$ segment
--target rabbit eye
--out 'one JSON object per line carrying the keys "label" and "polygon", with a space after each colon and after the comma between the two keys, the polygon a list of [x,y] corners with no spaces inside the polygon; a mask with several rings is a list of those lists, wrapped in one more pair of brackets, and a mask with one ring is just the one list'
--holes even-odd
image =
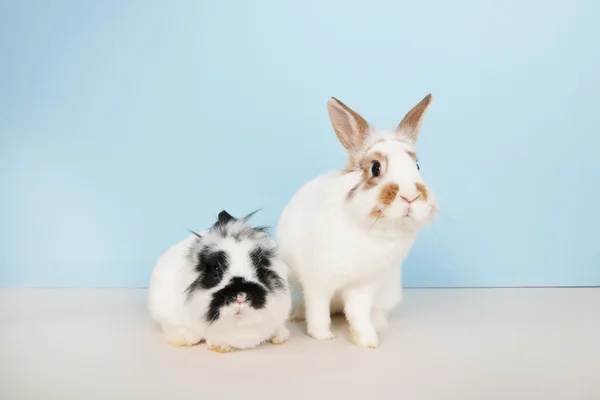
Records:
{"label": "rabbit eye", "polygon": [[220,274],[219,275],[219,271],[218,269],[214,269],[212,273],[212,274],[214,278],[218,278]]}
{"label": "rabbit eye", "polygon": [[417,166],[417,170],[420,170],[420,167],[418,163],[415,165]]}
{"label": "rabbit eye", "polygon": [[374,177],[378,177],[380,175],[381,169],[381,165],[379,161],[374,161],[372,166],[371,168],[371,172]]}

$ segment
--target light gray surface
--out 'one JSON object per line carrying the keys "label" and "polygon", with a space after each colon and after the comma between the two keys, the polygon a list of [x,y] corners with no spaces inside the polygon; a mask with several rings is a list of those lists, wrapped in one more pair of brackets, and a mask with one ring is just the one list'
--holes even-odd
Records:
{"label": "light gray surface", "polygon": [[235,399],[373,399],[600,399],[600,289],[456,289],[406,290],[404,302],[392,319],[390,329],[382,338],[380,347],[375,350],[358,348],[349,343],[345,325],[336,320],[335,341],[319,342],[305,336],[303,324],[290,324],[292,335],[289,342],[281,346],[265,345],[255,350],[222,355],[207,351],[203,345],[190,348],[174,348],[167,344],[147,316],[144,289],[102,290],[0,289],[0,399]]}

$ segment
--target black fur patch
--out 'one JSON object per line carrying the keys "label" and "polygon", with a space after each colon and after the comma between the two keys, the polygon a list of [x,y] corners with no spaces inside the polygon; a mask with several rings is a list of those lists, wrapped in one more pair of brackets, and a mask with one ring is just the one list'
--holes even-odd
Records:
{"label": "black fur patch", "polygon": [[284,281],[276,272],[271,269],[271,260],[275,255],[274,250],[266,249],[259,247],[257,247],[250,252],[250,258],[257,275],[258,280],[271,292],[284,287]]}
{"label": "black fur patch", "polygon": [[221,281],[224,275],[227,271],[229,267],[229,260],[227,255],[224,251],[218,250],[214,250],[208,247],[204,247],[198,254],[198,263],[195,268],[199,275],[190,285],[187,290],[188,296],[192,295],[194,291],[202,289],[206,290],[216,287]]}
{"label": "black fur patch", "polygon": [[220,224],[226,224],[232,221],[233,221],[237,220],[232,216],[225,210],[222,210],[218,215],[218,219],[217,223]]}
{"label": "black fur patch", "polygon": [[256,283],[247,281],[241,277],[234,277],[227,286],[216,292],[212,295],[212,299],[210,303],[209,308],[205,315],[205,321],[210,322],[217,320],[220,315],[220,309],[234,302],[239,294],[245,293],[247,301],[252,308],[257,309],[265,308],[267,292],[262,286]]}
{"label": "black fur patch", "polygon": [[229,223],[237,221],[237,219],[230,215],[226,210],[222,210],[218,215],[217,220],[211,228],[211,231],[218,232],[221,236],[226,237],[228,234],[227,226]]}

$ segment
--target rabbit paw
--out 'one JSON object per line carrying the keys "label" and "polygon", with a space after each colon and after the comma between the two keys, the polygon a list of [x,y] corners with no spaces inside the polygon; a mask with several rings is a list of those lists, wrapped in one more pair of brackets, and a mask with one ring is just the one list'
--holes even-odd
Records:
{"label": "rabbit paw", "polygon": [[274,334],[269,340],[269,342],[275,345],[277,345],[285,343],[288,339],[290,335],[290,331],[284,326],[278,328]]}
{"label": "rabbit paw", "polygon": [[331,340],[335,338],[335,335],[328,329],[325,329],[321,330],[310,330],[308,331],[308,335],[315,339],[320,340]]}
{"label": "rabbit paw", "polygon": [[350,331],[350,339],[355,345],[372,349],[376,349],[379,344],[379,338],[375,332],[362,332],[360,333],[356,331]]}
{"label": "rabbit paw", "polygon": [[207,349],[214,352],[223,354],[228,353],[230,353],[236,351],[236,349],[228,345],[210,344],[208,344]]}
{"label": "rabbit paw", "polygon": [[182,347],[193,346],[201,342],[203,338],[184,328],[164,328],[165,337],[168,343],[176,347]]}

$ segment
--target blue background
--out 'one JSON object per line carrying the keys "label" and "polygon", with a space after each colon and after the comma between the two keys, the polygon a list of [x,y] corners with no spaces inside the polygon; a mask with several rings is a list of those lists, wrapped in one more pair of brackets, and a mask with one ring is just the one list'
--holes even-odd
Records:
{"label": "blue background", "polygon": [[339,98],[380,128],[393,128],[413,105],[430,91],[435,97],[423,126],[419,147],[422,174],[439,197],[444,216],[422,233],[404,268],[406,286],[527,286],[600,284],[600,214],[596,192],[600,179],[600,45],[600,4],[596,1],[509,0],[488,2],[463,0],[401,1],[124,1],[23,1],[0,2],[0,244],[0,286],[146,286],[155,259],[169,246],[187,235],[186,228],[204,229],[223,207],[238,216],[262,207],[253,221],[275,226],[278,214],[300,185],[322,172],[343,166],[346,155],[336,139],[327,116],[326,101],[331,95]]}

